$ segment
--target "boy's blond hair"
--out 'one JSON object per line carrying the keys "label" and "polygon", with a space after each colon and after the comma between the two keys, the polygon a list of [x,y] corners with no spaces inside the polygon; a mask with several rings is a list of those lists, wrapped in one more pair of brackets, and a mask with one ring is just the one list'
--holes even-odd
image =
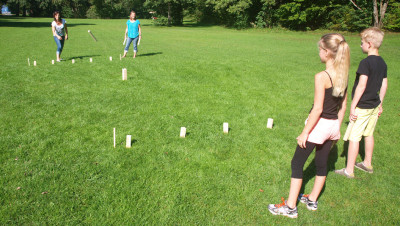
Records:
{"label": "boy's blond hair", "polygon": [[381,45],[383,40],[384,34],[385,33],[378,28],[376,27],[372,27],[364,30],[360,33],[361,39],[371,43],[373,44],[375,48],[379,48]]}

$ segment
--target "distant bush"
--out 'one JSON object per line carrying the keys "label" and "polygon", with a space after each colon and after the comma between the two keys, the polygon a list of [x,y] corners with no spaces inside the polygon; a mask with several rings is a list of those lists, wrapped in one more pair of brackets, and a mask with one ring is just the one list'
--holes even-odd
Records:
{"label": "distant bush", "polygon": [[166,17],[154,17],[153,20],[153,25],[158,26],[167,26],[168,24],[168,18]]}

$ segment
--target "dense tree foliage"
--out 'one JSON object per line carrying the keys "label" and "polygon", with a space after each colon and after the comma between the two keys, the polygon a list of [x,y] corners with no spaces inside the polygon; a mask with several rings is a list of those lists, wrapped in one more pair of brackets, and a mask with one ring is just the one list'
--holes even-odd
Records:
{"label": "dense tree foliage", "polygon": [[19,11],[18,15],[41,16],[51,16],[54,10],[60,10],[65,17],[110,18],[127,18],[131,9],[135,10],[139,18],[157,17],[156,22],[161,25],[182,25],[184,16],[193,19],[200,23],[210,23],[239,28],[254,27],[262,28],[271,27],[281,27],[296,30],[330,29],[337,30],[358,31],[364,28],[372,26],[382,27],[387,30],[400,31],[400,2],[396,0],[4,0],[0,3],[6,3],[14,13]]}

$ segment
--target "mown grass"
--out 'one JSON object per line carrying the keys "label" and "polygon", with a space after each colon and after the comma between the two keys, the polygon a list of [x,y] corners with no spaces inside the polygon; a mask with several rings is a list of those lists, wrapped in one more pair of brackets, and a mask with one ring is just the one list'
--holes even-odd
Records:
{"label": "mown grass", "polygon": [[[357,180],[349,180],[336,175],[331,170],[345,166],[346,145],[341,141],[332,149],[329,162],[330,170],[325,188],[320,198],[318,211],[312,212],[299,205],[299,218],[295,220],[271,215],[267,209],[267,204],[280,202],[280,196],[287,197],[290,177],[290,161],[296,145],[295,139],[302,129],[313,100],[313,75],[325,68],[318,59],[317,44],[322,32],[298,32],[259,30],[238,31],[211,26],[185,27],[152,27],[150,21],[142,20],[143,37],[137,59],[131,59],[132,53],[120,62],[125,20],[96,20],[68,19],[70,39],[66,43],[63,55],[64,61],[55,65],[50,63],[55,57],[56,46],[52,37],[49,18],[4,18],[0,19],[1,74],[0,79],[0,132],[1,196],[0,219],[3,224],[259,224],[398,224],[400,217],[398,191],[400,186],[399,153],[399,71],[400,43],[399,34],[387,34],[380,52],[389,67],[389,87],[382,116],[379,120],[375,135],[376,143],[373,160],[375,172],[371,175],[356,171]],[[349,88],[353,86],[355,74],[359,61],[365,57],[360,51],[358,34],[345,34],[351,48],[352,59]],[[312,155],[305,167],[305,191],[310,192],[315,173]],[[124,147],[126,134],[131,134],[134,141],[130,150]],[[188,136],[184,139],[178,137],[181,126],[187,127]],[[121,81],[121,68],[128,68],[128,81]],[[229,122],[230,134],[222,134],[222,122]],[[270,130],[266,128],[267,118],[274,118],[274,128]],[[117,148],[113,148],[113,127],[117,129]],[[28,66],[27,57],[38,62],[38,67]],[[99,41],[95,43],[88,34],[89,28]]]}

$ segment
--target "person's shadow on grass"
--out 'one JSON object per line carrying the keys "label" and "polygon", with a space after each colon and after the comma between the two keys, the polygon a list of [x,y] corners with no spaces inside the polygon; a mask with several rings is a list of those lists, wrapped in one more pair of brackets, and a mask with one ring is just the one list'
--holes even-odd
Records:
{"label": "person's shadow on grass", "polygon": [[142,54],[138,54],[137,57],[142,57],[151,56],[155,55],[162,54],[162,52],[156,52],[152,53],[148,53]]}
{"label": "person's shadow on grass", "polygon": [[96,57],[101,55],[83,55],[85,56],[80,56],[70,57],[65,60],[79,59],[87,58],[92,57]]}
{"label": "person's shadow on grass", "polygon": [[[312,161],[303,172],[303,181],[302,186],[300,190],[300,193],[304,194],[305,186],[311,179],[315,178],[316,174],[315,157]],[[338,149],[336,143],[335,141],[330,151],[327,164],[327,169],[328,173],[331,171],[335,170],[335,165],[338,159]],[[320,198],[324,192],[325,188],[325,184],[319,196]],[[308,194],[312,192],[310,190]]]}

